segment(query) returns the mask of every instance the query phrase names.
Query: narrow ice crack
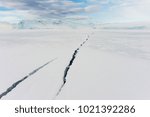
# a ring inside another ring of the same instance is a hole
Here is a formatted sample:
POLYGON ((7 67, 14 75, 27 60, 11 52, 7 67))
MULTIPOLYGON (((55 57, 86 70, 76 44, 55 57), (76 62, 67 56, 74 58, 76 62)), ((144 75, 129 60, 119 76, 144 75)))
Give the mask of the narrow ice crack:
POLYGON ((16 85, 18 85, 29 77, 36 73, 37 72, 41 69, 48 65, 50 63, 54 61, 55 60, 57 59, 55 58, 56 59, 51 59, 53 60, 49 61, 43 65, 34 70, 26 76, 23 78, 12 84, 6 91, 1 94, 0 95, 0 99, 4 96, 5 96, 9 93, 15 88, 18 86, 16 85))
POLYGON ((72 66, 73 63, 76 57, 76 56, 78 53, 81 47, 88 41, 89 37, 89 35, 86 40, 75 50, 70 61, 69 62, 68 66, 65 68, 63 79, 63 80, 64 85, 66 82, 66 78, 71 66, 72 66))
POLYGON ((65 69, 64 72, 63 80, 63 84, 62 84, 54 98, 55 99, 60 93, 62 89, 66 83, 67 79, 66 79, 71 66, 72 66, 73 63, 76 58, 77 55, 80 50, 80 49, 89 39, 89 35, 88 35, 85 41, 82 43, 80 45, 74 52, 70 61, 69 62, 69 63, 65 69))

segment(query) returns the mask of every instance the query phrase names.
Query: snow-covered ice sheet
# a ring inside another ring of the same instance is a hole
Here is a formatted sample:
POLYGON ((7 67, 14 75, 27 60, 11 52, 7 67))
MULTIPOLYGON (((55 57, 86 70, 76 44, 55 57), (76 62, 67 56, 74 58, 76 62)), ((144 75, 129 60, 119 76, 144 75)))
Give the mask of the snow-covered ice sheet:
POLYGON ((23 30, 1 31, 0 36, 0 94, 3 92, 15 82, 26 76, 26 75, 47 62, 55 58, 58 58, 52 62, 21 83, 9 93, 1 99, 54 99, 56 94, 63 82, 64 71, 70 60, 75 49, 77 49, 82 42, 90 35, 89 41, 80 49, 68 73, 67 77, 67 81, 59 94, 55 99, 150 99, 150 94, 147 92, 150 88, 149 84, 150 80, 150 31, 146 30, 77 30, 69 30, 54 29, 50 30, 23 30))
POLYGON ((0 59, 0 72, 0 92, 3 92, 15 82, 21 79, 37 68, 49 61, 55 58, 57 58, 57 59, 40 70, 35 74, 31 76, 26 80, 21 83, 13 90, 10 93, 3 97, 3 99, 52 99, 52 97, 56 95, 55 94, 59 88, 62 82, 65 67, 66 67, 74 49, 78 47, 80 43, 81 42, 86 38, 87 34, 87 32, 83 33, 77 32, 79 31, 61 30, 46 30, 42 31, 36 30, 37 31, 27 30, 17 30, 19 31, 1 32, 0 43, 0 59))
POLYGON ((67 79, 68 79, 67 83, 64 88, 64 89, 58 97, 57 99, 150 99, 150 95, 149 91, 150 87, 150 31, 135 31, 121 30, 123 31, 115 30, 110 31, 106 30, 102 30, 100 31, 95 31, 88 42, 81 50, 68 75, 67 79))
POLYGON ((109 53, 98 50, 94 50, 84 47, 86 48, 83 47, 75 61, 74 64, 70 70, 70 71, 67 78, 68 80, 64 88, 60 94, 57 98, 58 99, 104 99, 102 100, 109 99, 150 99, 149 88, 150 90, 150 71, 150 61, 137 58, 131 58, 124 56, 120 56, 116 54, 112 53, 109 53))

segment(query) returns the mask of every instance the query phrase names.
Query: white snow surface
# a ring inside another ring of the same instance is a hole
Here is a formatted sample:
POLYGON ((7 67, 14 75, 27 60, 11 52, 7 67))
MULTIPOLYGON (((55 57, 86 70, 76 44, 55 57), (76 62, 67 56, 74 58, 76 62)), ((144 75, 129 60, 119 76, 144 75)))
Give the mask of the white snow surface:
POLYGON ((0 22, 0 30, 12 30, 13 29, 13 25, 9 24, 10 23, 0 22))
POLYGON ((9 93, 5 96, 1 98, 5 100, 11 99, 15 100, 34 99, 44 100, 55 99, 120 99, 150 99, 150 93, 148 93, 150 88, 150 30, 102 30, 98 29, 92 30, 87 29, 82 30, 68 29, 50 29, 48 30, 9 30, 0 31, 0 94, 4 92, 8 88, 15 82, 21 79, 30 73, 37 68, 49 61, 55 58, 56 59, 21 83, 9 93), (79 46, 88 36, 90 36, 88 41, 81 47, 73 63, 68 72, 67 81, 57 97, 56 94, 61 86, 63 82, 63 77, 65 69, 69 63, 71 59, 74 52, 79 46))

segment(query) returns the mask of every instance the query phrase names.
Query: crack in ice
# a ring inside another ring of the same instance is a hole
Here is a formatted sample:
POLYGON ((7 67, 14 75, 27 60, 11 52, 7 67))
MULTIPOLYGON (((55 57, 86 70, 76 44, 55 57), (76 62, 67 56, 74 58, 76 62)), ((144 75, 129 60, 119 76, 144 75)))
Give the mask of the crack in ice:
POLYGON ((20 80, 19 80, 11 85, 6 91, 1 94, 0 95, 0 99, 4 96, 5 96, 15 88, 18 86, 16 85, 18 85, 29 77, 36 73, 37 72, 41 69, 48 65, 50 63, 54 61, 55 60, 57 59, 55 58, 56 59, 52 59, 52 60, 48 62, 34 70, 26 76, 20 80))
POLYGON ((70 69, 70 68, 72 65, 76 57, 76 56, 78 53, 80 49, 89 39, 89 35, 88 35, 85 41, 81 44, 80 45, 74 52, 70 61, 69 62, 68 66, 65 68, 63 79, 63 83, 59 89, 54 99, 57 97, 66 83, 67 79, 66 78, 70 69))

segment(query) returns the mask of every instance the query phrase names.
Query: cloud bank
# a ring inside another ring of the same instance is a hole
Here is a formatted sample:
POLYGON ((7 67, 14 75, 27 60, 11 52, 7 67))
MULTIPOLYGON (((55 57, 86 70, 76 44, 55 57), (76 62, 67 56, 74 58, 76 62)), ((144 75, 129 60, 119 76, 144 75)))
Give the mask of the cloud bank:
POLYGON ((20 19, 48 19, 68 20, 77 21, 84 20, 85 22, 89 20, 93 22, 116 22, 123 21, 121 22, 128 21, 139 21, 150 20, 150 14, 149 16, 150 8, 150 0, 0 0, 0 21, 10 20, 14 22, 16 19, 16 21, 20 19), (2 8, 6 10, 2 10, 2 9, 2 8))
POLYGON ((86 15, 94 13, 99 12, 100 8, 100 2, 97 1, 99 0, 83 0, 79 2, 79 0, 77 3, 77 0, 1 0, 0 2, 0 6, 3 6, 9 8, 14 8, 14 11, 10 11, 8 12, 20 11, 31 14, 36 17, 43 18, 63 18, 71 16, 75 17, 76 16, 78 17, 73 19, 84 19, 84 18, 79 18, 79 15, 82 15, 81 17, 85 17, 83 15, 86 15))

